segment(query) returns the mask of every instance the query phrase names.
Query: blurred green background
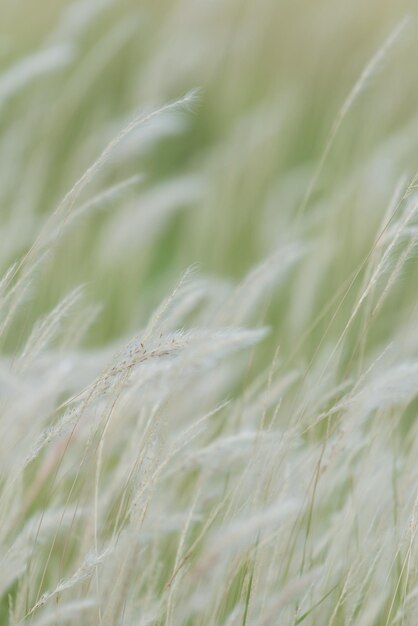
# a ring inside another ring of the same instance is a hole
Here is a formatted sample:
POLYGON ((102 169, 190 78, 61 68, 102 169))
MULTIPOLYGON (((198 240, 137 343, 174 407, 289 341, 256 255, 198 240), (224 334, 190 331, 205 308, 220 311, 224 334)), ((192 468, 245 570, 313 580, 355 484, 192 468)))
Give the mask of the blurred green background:
MULTIPOLYGON (((197 264, 201 272, 234 281, 282 244, 301 240, 308 241, 308 260, 293 275, 289 285, 253 321, 271 323, 275 338, 291 351, 298 337, 367 254, 400 176, 412 176, 418 168, 417 140, 416 3, 388 0, 323 1, 293 0, 207 0, 55 2, 2 2, 0 52, 0 213, 2 246, 0 261, 3 271, 30 246, 42 222, 110 140, 139 111, 148 111, 200 87, 199 101, 189 109, 162 115, 139 129, 115 151, 107 166, 78 199, 78 206, 111 185, 139 175, 117 198, 80 219, 56 245, 37 281, 30 302, 2 343, 8 351, 20 344, 35 318, 54 304, 75 284, 85 283, 89 300, 104 307, 88 338, 94 346, 144 325, 149 313, 189 265, 197 264), (347 115, 301 218, 297 216, 340 108, 363 69, 394 28, 407 14, 411 19, 347 115)), ((417 276, 412 266, 388 306, 384 321, 373 330, 379 339, 394 322, 401 299, 408 300, 417 276)), ((355 289, 341 307, 328 333, 340 333, 355 296, 355 289)), ((327 326, 324 322, 309 338, 305 354, 311 353, 327 326)))

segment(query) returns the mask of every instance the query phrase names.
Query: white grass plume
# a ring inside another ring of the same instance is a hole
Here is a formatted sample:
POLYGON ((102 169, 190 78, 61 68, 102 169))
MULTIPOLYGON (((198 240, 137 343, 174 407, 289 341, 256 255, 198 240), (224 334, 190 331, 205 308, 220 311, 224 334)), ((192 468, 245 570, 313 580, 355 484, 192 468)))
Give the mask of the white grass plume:
POLYGON ((366 0, 355 8, 324 2, 230 2, 179 0, 162 4, 92 0, 52 8, 41 0, 35 6, 4 7, 4 21, 10 32, 0 42, 0 243, 0 622, 11 625, 119 625, 258 626, 412 624, 416 616, 417 440, 418 350, 416 280, 417 199, 416 194, 416 87, 413 80, 416 41, 404 46, 387 70, 372 108, 355 107, 405 30, 402 22, 366 66, 339 109, 324 148, 318 145, 337 94, 346 87, 347 63, 363 59, 397 11, 395 5, 376 20, 376 1, 366 0), (202 107, 191 117, 196 94, 174 99, 196 83, 204 86, 202 107), (326 174, 323 196, 307 211, 319 178, 326 174), (313 178, 303 201, 307 173, 313 160, 313 178), (153 111, 146 102, 167 102, 153 111), (350 137, 341 132, 350 116, 350 137), (329 159, 338 138, 337 159, 329 159))
POLYGON ((350 111, 360 95, 365 89, 371 78, 376 72, 393 46, 397 41, 409 22, 409 18, 405 17, 393 30, 389 35, 386 40, 371 59, 366 65, 343 103, 334 121, 326 144, 320 160, 311 181, 300 209, 300 212, 304 212, 309 202, 312 193, 322 172, 325 163, 345 118, 350 111))

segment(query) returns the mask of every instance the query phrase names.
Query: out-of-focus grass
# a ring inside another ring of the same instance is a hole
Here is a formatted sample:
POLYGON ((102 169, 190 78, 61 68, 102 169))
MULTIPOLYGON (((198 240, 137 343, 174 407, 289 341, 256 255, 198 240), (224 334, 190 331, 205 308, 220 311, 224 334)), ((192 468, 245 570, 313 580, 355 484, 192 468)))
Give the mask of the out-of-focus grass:
MULTIPOLYGON (((191 87, 202 87, 201 103, 184 121, 184 131, 164 138, 149 151, 122 160, 115 158, 105 172, 106 182, 144 171, 146 187, 176 174, 197 173, 206 177, 200 206, 180 210, 169 221, 150 251, 142 240, 105 265, 93 261, 99 249, 105 254, 106 241, 100 240, 107 217, 95 216, 70 234, 59 248, 35 304, 42 310, 73 282, 86 281, 94 297, 106 302, 95 342, 114 336, 149 312, 138 290, 146 285, 159 295, 186 265, 198 263, 202 270, 237 277, 289 234, 288 226, 298 209, 340 107, 365 64, 404 13, 401 3, 372 2, 349 4, 322 2, 253 3, 238 1, 207 6, 203 3, 105 3, 75 40, 74 60, 66 67, 31 83, 4 105, 1 123, 4 131, 19 119, 23 143, 25 123, 31 128, 23 152, 20 179, 29 181, 9 192, 3 213, 9 213, 31 186, 35 187, 30 202, 36 215, 49 212, 106 141, 134 111, 180 96, 191 87)), ((307 211, 310 216, 323 209, 327 216, 316 228, 337 228, 339 252, 334 279, 327 277, 325 296, 355 267, 374 233, 384 201, 401 171, 414 172, 414 146, 402 139, 402 130, 408 134, 408 121, 414 118, 413 65, 415 47, 411 28, 382 64, 349 115, 322 172, 307 211), (393 161, 389 177, 374 164, 379 159, 393 161), (396 160, 388 142, 395 141, 396 160)), ((71 2, 50 6, 41 2, 34 11, 19 3, 4 8, 3 67, 48 42, 61 43, 71 39, 71 2)))
POLYGON ((349 2, 294 0, 176 0, 160 2, 96 0, 1 4, 0 77, 0 303, 0 564, 1 621, 12 624, 31 624, 286 625, 383 626, 414 623, 416 612, 416 423, 417 369, 416 292, 418 85, 416 75, 417 41, 414 3, 373 0, 349 2), (140 113, 146 120, 123 132, 140 113), (172 291, 189 267, 197 267, 172 291))

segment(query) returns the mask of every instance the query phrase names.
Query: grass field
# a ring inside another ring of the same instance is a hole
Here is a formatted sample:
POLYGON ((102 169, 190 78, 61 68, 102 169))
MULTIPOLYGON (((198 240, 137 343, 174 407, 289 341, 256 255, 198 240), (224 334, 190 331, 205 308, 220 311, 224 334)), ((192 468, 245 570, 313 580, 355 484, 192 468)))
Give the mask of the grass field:
POLYGON ((417 5, 405 0, 156 0, 0 1, 0 626, 415 626, 418 622, 418 425, 418 146, 417 5))

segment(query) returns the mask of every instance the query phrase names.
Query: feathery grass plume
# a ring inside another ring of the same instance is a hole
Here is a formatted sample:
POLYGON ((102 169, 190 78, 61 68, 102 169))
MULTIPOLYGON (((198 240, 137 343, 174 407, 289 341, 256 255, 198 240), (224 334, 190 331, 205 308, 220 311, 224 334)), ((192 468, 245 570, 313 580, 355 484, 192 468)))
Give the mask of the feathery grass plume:
POLYGON ((417 608, 418 360, 417 304, 416 85, 412 79, 418 39, 404 39, 403 3, 375 0, 354 3, 308 2, 174 0, 162 3, 104 0, 51 3, 41 0, 33 8, 21 3, 2 3, 0 58, 0 623, 12 626, 120 626, 124 624, 146 626, 382 626, 415 624, 417 608), (385 70, 365 99, 361 96, 384 62, 385 70))
POLYGON ((34 606, 30 610, 27 615, 28 618, 32 613, 45 604, 56 595, 82 582, 91 577, 93 570, 108 557, 112 550, 110 547, 97 556, 93 555, 87 555, 86 559, 75 573, 70 578, 61 580, 57 586, 53 590, 46 592, 39 598, 34 606))
POLYGON ((55 234, 56 241, 66 225, 68 219, 72 212, 75 203, 83 190, 100 171, 108 161, 114 149, 134 130, 139 126, 146 123, 162 113, 182 106, 187 107, 197 100, 197 90, 192 90, 182 98, 161 107, 147 114, 140 114, 135 116, 107 145, 99 156, 77 181, 66 194, 55 210, 46 221, 37 238, 26 254, 19 262, 18 269, 25 273, 29 263, 34 263, 41 253, 50 247, 50 243, 49 230, 57 228, 56 224, 58 223, 59 235, 55 234))
POLYGON ((46 348, 58 333, 63 318, 69 314, 71 310, 80 299, 82 292, 82 287, 78 287, 67 295, 64 300, 57 305, 42 321, 36 324, 23 349, 18 362, 14 367, 22 374, 26 368, 31 367, 31 365, 37 358, 40 352, 46 348))
MULTIPOLYGON (((66 223, 66 230, 68 230, 79 218, 98 210, 102 210, 119 199, 127 189, 137 185, 141 180, 140 175, 135 175, 108 188, 98 193, 89 200, 84 203, 72 212, 66 223)), ((49 236, 51 244, 60 233, 61 225, 58 225, 56 229, 51 232, 49 236)))
POLYGON ((362 92, 363 92, 371 78, 379 68, 387 55, 398 39, 410 20, 405 16, 401 21, 389 35, 382 45, 366 65, 344 101, 335 119, 331 129, 330 134, 315 172, 307 191, 303 202, 300 211, 304 212, 329 154, 345 118, 362 92))

